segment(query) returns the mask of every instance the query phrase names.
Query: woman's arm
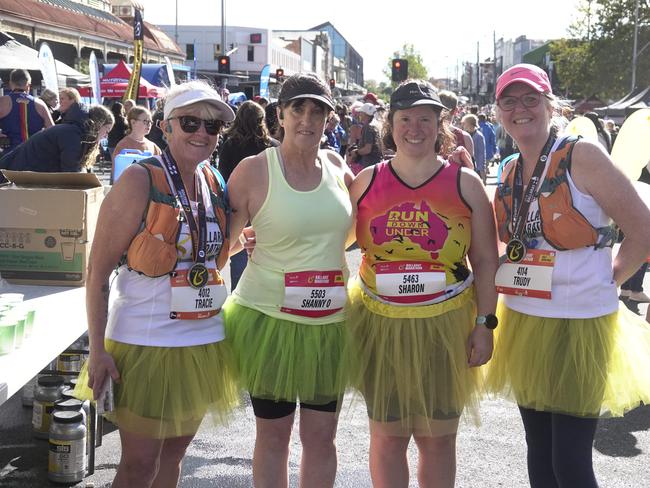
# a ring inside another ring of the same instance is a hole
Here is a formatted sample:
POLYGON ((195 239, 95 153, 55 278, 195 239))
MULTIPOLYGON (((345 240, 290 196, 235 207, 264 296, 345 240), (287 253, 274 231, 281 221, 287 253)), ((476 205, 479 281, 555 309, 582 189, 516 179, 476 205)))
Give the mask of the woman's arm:
MULTIPOLYGON (((462 196, 472 209, 471 226, 472 237, 468 254, 474 275, 478 315, 492 314, 496 311, 497 295, 495 284, 495 276, 498 265, 496 230, 496 224, 493 210, 481 181, 476 173, 462 168, 460 184, 462 196)), ((493 346, 493 332, 482 325, 476 325, 470 337, 467 345, 468 363, 470 367, 479 366, 486 363, 491 358, 493 346)))
POLYGON ((105 331, 108 313, 109 277, 139 229, 148 199, 149 180, 145 169, 137 165, 131 165, 124 173, 108 194, 101 207, 89 259, 86 287, 86 303, 90 343, 89 376, 88 386, 92 389, 96 399, 99 395, 108 373, 115 381, 119 381, 119 374, 112 358, 106 351, 104 347, 105 331))
POLYGON ((592 196, 607 215, 624 231, 625 237, 613 262, 613 278, 619 286, 633 274, 650 254, 650 211, 626 176, 615 166, 601 145, 580 140, 573 149, 571 168, 572 179, 579 190, 592 196))

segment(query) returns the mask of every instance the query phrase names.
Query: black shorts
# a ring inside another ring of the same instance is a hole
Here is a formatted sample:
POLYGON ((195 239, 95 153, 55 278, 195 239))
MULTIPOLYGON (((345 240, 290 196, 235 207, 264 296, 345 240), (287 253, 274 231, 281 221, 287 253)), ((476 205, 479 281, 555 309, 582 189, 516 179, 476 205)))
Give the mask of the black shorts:
MULTIPOLYGON (((258 398, 250 395, 251 402, 253 407, 254 413, 256 417, 266 419, 279 419, 290 415, 294 413, 297 406, 297 402, 279 401, 258 398)), ((337 411, 338 406, 340 399, 336 399, 328 403, 317 405, 300 402, 300 408, 324 412, 329 412, 333 413, 337 411)))

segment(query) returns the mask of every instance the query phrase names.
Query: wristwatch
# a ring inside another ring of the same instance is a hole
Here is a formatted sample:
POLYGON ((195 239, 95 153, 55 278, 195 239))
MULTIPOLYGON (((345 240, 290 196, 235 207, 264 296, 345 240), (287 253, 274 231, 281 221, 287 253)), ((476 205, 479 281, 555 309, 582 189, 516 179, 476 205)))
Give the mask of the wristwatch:
POLYGON ((498 318, 493 314, 489 314, 485 315, 481 315, 477 316, 476 321, 476 325, 483 325, 487 328, 491 330, 495 329, 498 324, 498 318))

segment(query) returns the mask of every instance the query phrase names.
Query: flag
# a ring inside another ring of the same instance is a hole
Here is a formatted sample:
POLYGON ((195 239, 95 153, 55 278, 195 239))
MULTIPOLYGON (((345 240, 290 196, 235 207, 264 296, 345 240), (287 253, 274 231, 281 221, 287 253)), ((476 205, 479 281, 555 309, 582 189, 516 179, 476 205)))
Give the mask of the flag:
POLYGON ((143 20, 140 10, 136 9, 135 11, 134 24, 134 53, 133 68, 127 89, 123 97, 123 102, 130 98, 137 101, 140 85, 140 79, 143 54, 143 20))
POLYGON ((40 47, 38 55, 39 61, 41 66, 40 70, 42 74, 43 82, 44 86, 58 94, 58 80, 54 57, 47 43, 43 42, 40 47))

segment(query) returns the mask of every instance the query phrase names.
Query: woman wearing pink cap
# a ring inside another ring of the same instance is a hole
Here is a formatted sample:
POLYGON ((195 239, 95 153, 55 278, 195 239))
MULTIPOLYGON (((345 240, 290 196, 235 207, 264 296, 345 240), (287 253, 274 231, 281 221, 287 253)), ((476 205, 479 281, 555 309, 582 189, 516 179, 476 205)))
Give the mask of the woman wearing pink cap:
POLYGON ((623 174, 615 168, 603 148, 597 144, 558 135, 554 117, 559 106, 546 73, 535 65, 519 64, 505 71, 497 81, 497 117, 518 145, 520 155, 504 167, 494 201, 500 238, 506 245, 506 259, 499 268, 496 279, 497 288, 504 296, 498 312, 501 325, 495 338, 495 352, 487 379, 491 390, 513 394, 519 406, 526 434, 529 478, 532 488, 573 487, 589 488, 597 486, 592 464, 592 446, 599 416, 605 412, 616 416, 650 401, 650 356, 650 328, 625 310, 619 310, 616 287, 626 280, 650 252, 650 213, 623 174), (612 260, 612 247, 619 225, 626 237, 617 255, 612 260))

